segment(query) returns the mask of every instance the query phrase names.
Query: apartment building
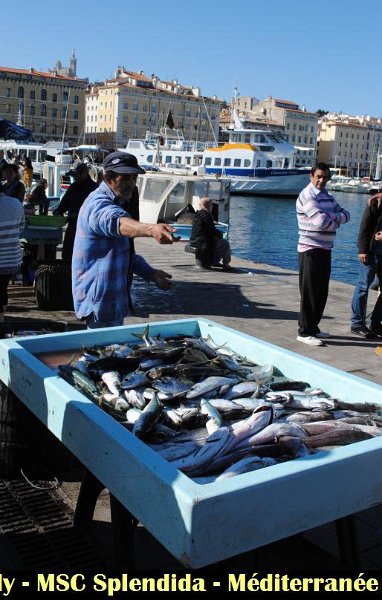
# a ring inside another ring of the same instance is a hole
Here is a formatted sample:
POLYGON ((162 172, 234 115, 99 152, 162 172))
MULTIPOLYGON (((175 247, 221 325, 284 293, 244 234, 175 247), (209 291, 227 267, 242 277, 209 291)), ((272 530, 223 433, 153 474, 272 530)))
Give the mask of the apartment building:
MULTIPOLYGON (((57 63, 56 68, 51 71, 45 72, 39 71, 33 68, 27 69, 18 69, 7 67, 0 67, 0 115, 9 120, 31 130, 35 141, 43 143, 47 141, 64 139, 70 144, 77 145, 84 131, 85 95, 88 81, 79 79, 69 70, 70 74, 60 74, 61 63, 57 63)), ((71 62, 72 68, 76 66, 71 62)))
POLYGON ((181 85, 175 79, 171 81, 162 81, 156 75, 146 76, 143 71, 135 72, 128 71, 123 67, 118 67, 114 79, 90 86, 86 94, 85 117, 85 138, 87 143, 100 145, 106 148, 124 148, 130 138, 145 138, 148 132, 155 134, 167 125, 176 130, 186 139, 191 139, 203 142, 218 139, 220 111, 224 103, 216 97, 204 98, 201 94, 200 89, 181 85))
POLYGON ((328 113, 320 119, 319 133, 318 156, 319 160, 326 162, 343 174, 350 176, 370 177, 375 175, 378 154, 382 153, 382 120, 368 116, 353 116, 335 113, 328 113))

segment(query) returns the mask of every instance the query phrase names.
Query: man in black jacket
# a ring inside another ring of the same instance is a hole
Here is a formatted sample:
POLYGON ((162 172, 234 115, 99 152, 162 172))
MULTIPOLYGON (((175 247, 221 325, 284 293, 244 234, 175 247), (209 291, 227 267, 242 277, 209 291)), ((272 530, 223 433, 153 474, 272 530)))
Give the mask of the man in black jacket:
POLYGON ((65 232, 62 250, 62 258, 63 262, 71 264, 78 214, 81 206, 90 193, 98 187, 98 184, 90 177, 87 164, 81 162, 76 168, 68 173, 74 178, 74 182, 70 186, 62 198, 58 207, 54 210, 53 214, 62 216, 66 213, 68 214, 67 221, 67 227, 65 232))
POLYGON ((222 259, 222 266, 224 271, 229 271, 233 270, 229 265, 231 258, 231 252, 229 242, 223 239, 221 233, 215 226, 212 215, 212 201, 207 197, 202 197, 199 202, 199 209, 194 216, 190 240, 190 245, 197 247, 196 258, 200 260, 204 268, 210 269, 212 264, 216 266, 221 266, 217 263, 222 259))
POLYGON ((371 315, 370 322, 370 330, 366 324, 366 319, 368 292, 370 286, 374 280, 376 274, 381 282, 382 280, 382 206, 375 202, 369 202, 365 209, 362 217, 358 236, 359 279, 353 294, 352 303, 351 332, 365 339, 378 339, 382 334, 382 294, 380 294, 371 315))

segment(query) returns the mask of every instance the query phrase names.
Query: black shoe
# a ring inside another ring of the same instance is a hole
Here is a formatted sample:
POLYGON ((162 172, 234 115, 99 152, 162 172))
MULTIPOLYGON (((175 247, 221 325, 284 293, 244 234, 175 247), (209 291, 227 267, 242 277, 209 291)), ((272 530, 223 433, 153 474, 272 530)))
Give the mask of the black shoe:
POLYGON ((369 330, 369 328, 364 325, 360 327, 351 327, 351 332, 356 335, 361 337, 364 339, 376 339, 377 335, 373 332, 369 330))
POLYGON ((370 329, 371 333, 375 335, 375 336, 382 337, 382 325, 377 325, 373 326, 373 324, 370 329))

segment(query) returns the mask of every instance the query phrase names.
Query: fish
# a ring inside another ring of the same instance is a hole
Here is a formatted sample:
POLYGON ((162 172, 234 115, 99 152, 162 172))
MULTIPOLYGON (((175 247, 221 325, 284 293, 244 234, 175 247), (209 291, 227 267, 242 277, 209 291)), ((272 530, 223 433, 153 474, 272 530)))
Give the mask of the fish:
POLYGON ((152 381, 152 387, 157 390, 166 394, 168 399, 175 396, 179 398, 181 395, 185 395, 191 389, 191 384, 187 384, 180 380, 174 378, 166 377, 159 380, 152 381))
POLYGON ((296 422, 303 423, 314 422, 318 421, 331 420, 335 418, 333 412, 328 411, 316 410, 311 411, 295 412, 290 415, 286 418, 286 422, 296 422))
POLYGON ((189 398, 194 398, 199 396, 206 395, 210 391, 221 387, 226 384, 232 385, 237 383, 237 378, 230 377, 217 376, 209 377, 202 381, 193 385, 191 389, 187 392, 186 397, 189 398))
POLYGON ((209 434, 211 434, 223 425, 223 419, 218 410, 214 407, 213 407, 209 401, 205 399, 201 399, 200 403, 200 407, 201 413, 207 415, 206 427, 209 434))
POLYGON ((240 396, 246 396, 250 394, 257 394, 259 387, 258 381, 251 381, 247 380, 236 384, 229 388, 227 392, 223 395, 223 399, 229 400, 237 398, 240 398, 240 396))
POLYGON ((272 379, 274 370, 273 365, 269 364, 264 365, 255 367, 251 369, 251 373, 247 377, 248 380, 252 380, 256 382, 259 387, 264 385, 272 379))
POLYGON ((148 434, 154 426, 161 414, 163 406, 161 402, 155 396, 147 405, 143 410, 141 414, 135 423, 132 432, 136 437, 141 438, 148 434))
POLYGON ((79 370, 69 365, 58 365, 58 371, 60 375, 90 399, 95 402, 99 404, 101 400, 102 395, 98 387, 91 377, 79 370))
POLYGON ((140 371, 134 371, 122 379, 121 386, 123 390, 130 390, 134 388, 146 385, 150 382, 146 372, 140 371))
POLYGON ((121 377, 118 371, 103 371, 101 374, 101 378, 109 390, 112 394, 119 395, 121 391, 121 377))
POLYGON ((278 464, 278 461, 270 457, 248 456, 232 464, 217 477, 216 477, 215 481, 223 481, 237 475, 258 470, 266 467, 271 466, 278 464))
POLYGON ((147 403, 147 401, 142 390, 136 388, 132 389, 124 390, 124 396, 126 400, 127 400, 131 407, 143 410, 147 403))

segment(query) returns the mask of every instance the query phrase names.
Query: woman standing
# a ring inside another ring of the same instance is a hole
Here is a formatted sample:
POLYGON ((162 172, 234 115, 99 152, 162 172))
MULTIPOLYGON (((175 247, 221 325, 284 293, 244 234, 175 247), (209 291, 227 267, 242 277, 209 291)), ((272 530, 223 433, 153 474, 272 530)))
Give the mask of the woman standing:
POLYGON ((0 221, 1 225, 0 230, 0 322, 4 320, 4 315, 8 302, 8 298, 7 289, 12 276, 19 271, 22 261, 22 250, 20 240, 20 235, 25 226, 25 218, 23 204, 17 199, 0 192, 0 221))
POLYGON ((24 164, 23 179, 25 188, 27 192, 30 192, 32 186, 33 172, 33 166, 30 158, 29 157, 25 157, 24 164))

